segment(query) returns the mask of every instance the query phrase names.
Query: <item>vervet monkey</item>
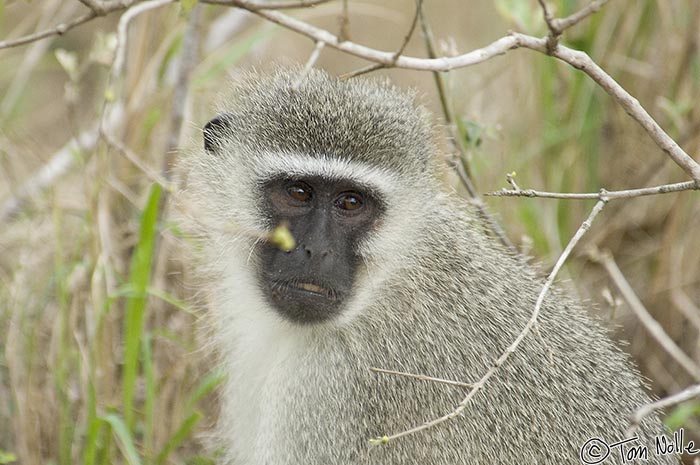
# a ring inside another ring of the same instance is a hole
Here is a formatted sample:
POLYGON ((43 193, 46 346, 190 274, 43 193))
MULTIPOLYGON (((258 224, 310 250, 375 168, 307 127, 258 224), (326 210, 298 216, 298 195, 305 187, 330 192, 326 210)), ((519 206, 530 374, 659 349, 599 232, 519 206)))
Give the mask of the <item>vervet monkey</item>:
MULTIPOLYGON (((531 315, 543 283, 530 269, 487 234, 472 208, 441 185, 430 114, 390 84, 360 79, 341 81, 321 71, 313 71, 299 82, 299 70, 278 69, 269 73, 252 73, 236 81, 229 97, 220 103, 217 116, 205 125, 203 151, 192 154, 188 166, 189 192, 197 205, 198 222, 207 226, 202 230, 213 334, 227 374, 219 430, 227 465, 337 465, 579 464, 582 445, 595 436, 610 445, 622 440, 632 412, 650 400, 628 359, 574 300, 554 290, 545 301, 536 327, 456 419, 382 445, 370 445, 370 439, 406 430, 451 412, 465 396, 466 389, 440 383, 372 372, 370 366, 468 383, 479 380, 520 333, 531 315), (269 231, 284 223, 297 243, 288 252, 250 231, 269 231)), ((676 457, 654 454, 654 437, 665 432, 656 417, 644 420, 632 445, 649 447, 649 463, 676 463, 676 457)), ((605 463, 621 463, 617 446, 605 463)))

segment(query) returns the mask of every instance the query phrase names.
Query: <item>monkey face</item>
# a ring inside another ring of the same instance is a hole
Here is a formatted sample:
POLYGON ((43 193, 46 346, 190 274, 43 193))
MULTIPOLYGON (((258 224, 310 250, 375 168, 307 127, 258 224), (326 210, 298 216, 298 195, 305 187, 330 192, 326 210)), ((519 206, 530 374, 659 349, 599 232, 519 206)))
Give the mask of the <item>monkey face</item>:
POLYGON ((262 207, 271 225, 286 224, 297 244, 292 251, 283 251, 271 244, 264 244, 259 251, 259 284, 268 301, 284 318, 296 323, 308 324, 326 321, 341 313, 355 283, 356 272, 361 260, 357 247, 377 223, 382 211, 381 203, 375 195, 350 181, 325 179, 321 177, 293 178, 284 177, 268 181, 262 187, 264 203, 262 207))

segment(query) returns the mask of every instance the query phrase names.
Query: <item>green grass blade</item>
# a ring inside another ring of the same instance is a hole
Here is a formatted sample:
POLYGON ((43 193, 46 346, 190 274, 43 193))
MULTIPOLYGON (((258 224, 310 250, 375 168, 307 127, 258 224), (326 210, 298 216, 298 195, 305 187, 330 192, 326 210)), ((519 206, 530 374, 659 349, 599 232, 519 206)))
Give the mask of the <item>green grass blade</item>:
POLYGON ((83 453, 83 465, 94 465, 97 455, 97 448, 102 422, 97 416, 96 392, 91 375, 88 381, 87 392, 87 421, 86 419, 87 427, 85 446, 83 453))
POLYGON ((154 445, 155 409, 157 390, 157 384, 155 378, 155 373, 152 349, 152 338, 150 334, 146 334, 144 338, 143 347, 143 368, 145 380, 144 425, 144 448, 146 456, 150 458, 154 449, 154 445))
POLYGON ((171 437, 158 455, 155 462, 156 465, 160 465, 164 463, 168 457, 180 444, 185 439, 190 435, 194 427, 202 417, 201 413, 195 411, 186 418, 175 433, 171 437))
POLYGON ((133 427, 134 417, 133 405, 140 351, 140 342, 143 330, 144 316, 147 299, 147 290, 149 282, 155 242, 156 226, 161 189, 158 184, 153 184, 146 207, 142 215, 139 240, 131 262, 129 285, 132 291, 126 305, 124 333, 125 343, 124 347, 123 388, 123 408, 125 423, 131 431, 133 427))
POLYGON ((187 404, 187 409, 192 409, 199 400, 215 389, 226 379, 226 375, 221 367, 217 367, 208 374, 200 383, 191 395, 187 404))
POLYGON ((126 424, 120 417, 114 414, 108 414, 101 418, 104 422, 108 423, 113 431, 122 452, 128 464, 133 465, 142 465, 132 437, 126 424))
POLYGON ((194 315, 196 314, 195 310, 189 306, 186 302, 180 299, 173 295, 159 289, 149 287, 148 290, 149 295, 151 295, 189 314, 194 315))

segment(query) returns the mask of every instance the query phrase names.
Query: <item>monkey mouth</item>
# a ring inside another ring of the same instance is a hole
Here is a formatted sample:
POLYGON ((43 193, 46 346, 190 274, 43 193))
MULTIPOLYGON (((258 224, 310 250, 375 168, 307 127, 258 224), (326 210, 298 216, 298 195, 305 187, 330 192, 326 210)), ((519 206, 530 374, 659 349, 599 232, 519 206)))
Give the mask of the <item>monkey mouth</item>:
POLYGON ((311 292, 323 295, 327 295, 328 294, 328 290, 320 286, 310 283, 302 282, 302 283, 295 284, 297 288, 305 290, 311 292))
POLYGON ((288 281, 278 281, 273 284, 273 294, 278 293, 300 292, 307 295, 324 298, 333 301, 338 300, 338 292, 332 288, 321 283, 304 280, 292 280, 288 281))
POLYGON ((321 280, 306 277, 302 278, 280 279, 268 280, 266 295, 273 308, 289 321, 300 324, 311 324, 320 323, 332 319, 342 311, 345 292, 343 288, 339 288, 321 280))

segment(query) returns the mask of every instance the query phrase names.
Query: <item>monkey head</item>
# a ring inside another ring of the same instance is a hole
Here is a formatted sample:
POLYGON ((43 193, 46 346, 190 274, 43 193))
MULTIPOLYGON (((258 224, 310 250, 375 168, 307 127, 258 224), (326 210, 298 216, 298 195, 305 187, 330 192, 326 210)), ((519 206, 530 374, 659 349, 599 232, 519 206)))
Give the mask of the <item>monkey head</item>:
POLYGON ((271 308, 281 317, 296 324, 310 324, 342 321, 352 317, 360 306, 367 287, 379 285, 388 271, 408 264, 406 258, 414 244, 407 239, 413 229, 420 227, 420 216, 435 198, 432 134, 429 118, 412 100, 389 85, 359 81, 341 82, 315 70, 299 84, 288 71, 266 75, 264 83, 244 78, 235 83, 226 107, 204 127, 204 149, 210 161, 201 165, 210 172, 206 179, 216 179, 209 188, 220 214, 229 217, 233 223, 267 231, 281 224, 287 225, 297 245, 292 251, 282 251, 270 242, 255 240, 244 245, 250 249, 245 259, 257 278, 257 286, 271 308))

